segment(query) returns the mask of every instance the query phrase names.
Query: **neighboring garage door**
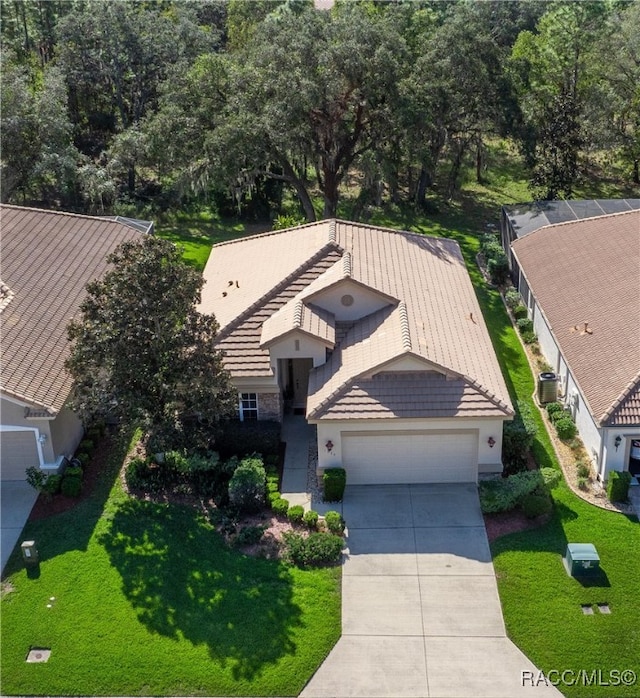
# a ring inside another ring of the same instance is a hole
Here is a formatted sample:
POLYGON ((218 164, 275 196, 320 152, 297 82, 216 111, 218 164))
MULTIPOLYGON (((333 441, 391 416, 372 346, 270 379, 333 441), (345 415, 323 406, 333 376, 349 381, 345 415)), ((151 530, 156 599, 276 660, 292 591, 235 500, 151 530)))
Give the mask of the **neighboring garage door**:
POLYGON ((27 477, 25 472, 27 467, 40 465, 34 431, 1 431, 0 436, 0 468, 2 480, 23 480, 27 477))
POLYGON ((342 433, 342 461, 347 473, 347 484, 389 484, 422 483, 477 482, 477 432, 437 432, 397 432, 342 433))

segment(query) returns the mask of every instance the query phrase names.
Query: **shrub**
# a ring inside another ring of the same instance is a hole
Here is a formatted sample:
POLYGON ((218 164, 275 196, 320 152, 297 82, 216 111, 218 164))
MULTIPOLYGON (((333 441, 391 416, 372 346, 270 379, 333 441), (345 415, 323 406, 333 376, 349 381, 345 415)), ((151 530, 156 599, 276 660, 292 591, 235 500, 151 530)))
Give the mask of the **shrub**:
POLYGON ((583 462, 579 462, 577 466, 577 473, 580 478, 589 478, 591 474, 591 468, 587 463, 583 462))
POLYGON ((304 510, 303 506, 299 505, 292 505, 287 511, 287 517, 292 524, 298 524, 302 522, 304 515, 304 510))
POLYGON ((265 528, 264 526, 246 526, 240 530, 234 539, 234 545, 241 547, 259 543, 264 534, 265 528))
POLYGON ((606 485, 607 496, 611 502, 622 502, 627 500, 629 486, 631 482, 631 474, 627 471, 611 471, 609 474, 606 485))
POLYGON ((267 500, 271 506, 275 500, 280 499, 281 499, 281 494, 278 490, 273 492, 268 492, 267 496, 267 500))
POLYGON ((494 233, 486 233, 481 237, 480 246, 480 250, 487 261, 493 258, 504 252, 503 251, 498 234, 494 233))
POLYGON ((550 490, 556 487, 560 482, 562 478, 561 472, 555 468, 549 467, 543 467, 538 471, 542 479, 544 486, 550 490))
POLYGON ((342 468, 329 468, 324 471, 323 476, 323 500, 326 502, 342 501, 346 484, 346 471, 342 468))
POLYGON ((283 516, 286 515, 289 508, 289 504, 288 500, 278 497, 271 502, 271 507, 274 513, 277 515, 283 516))
POLYGON ((526 332, 533 332, 533 322, 528 318, 521 318, 516 321, 517 330, 522 334, 526 332))
POLYGON ((575 435, 577 431, 576 425, 568 415, 555 421, 554 425, 559 438, 564 441, 572 439, 575 435))
POLYGON ((560 413, 564 413, 564 407, 560 402, 554 401, 546 404, 545 408, 550 419, 552 419, 553 415, 560 413))
POLYGON ((542 515, 547 514, 551 511, 552 503, 548 495, 529 494, 524 497, 521 502, 521 507, 523 512, 527 518, 535 518, 542 515))
POLYGON ((313 510, 310 510, 304 513, 303 522, 306 527, 312 530, 317 528, 319 516, 317 512, 313 510))
MULTIPOLYGON (((523 342, 528 345, 534 345, 537 341, 537 335, 532 331, 530 332, 522 332, 521 337, 523 342)), ((536 347, 532 347, 532 351, 537 354, 539 351, 539 347, 535 346, 536 347)))
POLYGON ((550 420, 554 425, 559 420, 568 417, 570 418, 570 414, 564 409, 563 405, 561 410, 552 412, 549 416, 550 420))
POLYGON ((283 536, 287 547, 287 558, 295 565, 302 567, 334 564, 340 561, 344 539, 337 535, 316 532, 311 534, 306 538, 297 533, 289 532, 283 536))
POLYGON ((527 403, 518 402, 515 416, 511 422, 505 422, 503 429, 502 458, 507 473, 514 473, 527 468, 527 455, 537 431, 531 408, 527 403))
POLYGON ((527 307, 521 304, 517 306, 512 312, 513 315, 516 320, 527 318, 528 312, 527 307))
POLYGON ((345 527, 345 523, 343 518, 338 512, 334 511, 330 511, 325 514, 325 522, 330 533, 337 535, 342 535, 344 531, 345 527))
POLYGON ((257 511, 264 505, 266 486, 266 476, 262 460, 256 457, 250 457, 242 460, 229 481, 228 492, 230 503, 241 510, 249 512, 257 511))
POLYGON ((31 466, 26 469, 26 480, 28 484, 38 492, 42 492, 47 478, 47 476, 39 467, 31 466))
POLYGON ((61 487, 61 493, 66 496, 71 497, 79 497, 82 487, 82 480, 78 477, 72 477, 66 476, 62 478, 61 487))
POLYGON ((540 470, 518 472, 505 479, 480 482, 479 488, 480 502, 483 513, 497 513, 512 510, 521 502, 523 498, 537 491, 545 492, 546 488, 545 479, 545 474, 550 477, 549 473, 542 474, 540 470))
POLYGON ((131 460, 127 465, 125 471, 125 480, 126 484, 129 489, 144 489, 145 487, 148 475, 148 470, 146 461, 142 458, 136 457, 131 460))
POLYGON ((505 302, 508 307, 512 310, 516 308, 521 305, 521 298, 520 294, 517 289, 513 288, 509 288, 506 292, 504 296, 505 302))
POLYGON ((84 452, 80 452, 76 453, 75 457, 80 463, 82 467, 86 467, 90 461, 90 456, 88 453, 84 452))
POLYGON ((587 490, 589 481, 587 477, 578 477, 577 480, 577 484, 579 489, 583 490, 587 490))
POLYGON ((42 488, 42 491, 50 495, 54 495, 60 492, 61 484, 63 478, 60 474, 52 473, 47 476, 42 488))
POLYGON ((222 425, 222 432, 217 440, 217 448, 222 458, 228 458, 234 455, 243 456, 254 453, 259 453, 266 457, 279 454, 281 426, 279 422, 259 421, 252 421, 242 422, 234 420, 229 420, 222 425))
POLYGON ((77 477, 82 479, 83 473, 82 468, 80 467, 68 466, 64 472, 64 477, 77 477))
POLYGON ((95 444, 93 440, 89 438, 84 438, 80 443, 77 450, 83 452, 90 454, 92 453, 95 447, 95 444))
POLYGON ((504 284, 508 280, 510 271, 507 257, 501 249, 501 254, 488 260, 487 265, 487 271, 490 277, 492 283, 499 286, 504 284))
POLYGON ((93 426, 86 430, 85 435, 85 439, 93 441, 94 446, 98 444, 101 439, 103 435, 103 431, 97 426, 93 426))

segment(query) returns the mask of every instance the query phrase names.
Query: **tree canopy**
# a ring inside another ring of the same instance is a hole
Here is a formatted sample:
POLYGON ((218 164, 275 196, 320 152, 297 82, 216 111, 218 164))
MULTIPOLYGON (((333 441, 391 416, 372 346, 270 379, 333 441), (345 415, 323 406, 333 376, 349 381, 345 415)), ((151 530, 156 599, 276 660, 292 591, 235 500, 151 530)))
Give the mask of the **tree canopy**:
POLYGON ((594 163, 622 163, 628 182, 640 181, 638 68, 640 11, 638 0, 518 2, 456 0, 415 2, 337 1, 330 11, 316 10, 311 0, 159 0, 107 3, 97 0, 27 0, 2 3, 3 74, 2 179, 4 201, 40 202, 81 211, 130 213, 145 206, 157 211, 194 202, 259 215, 278 212, 285 191, 294 195, 305 218, 335 216, 345 188, 358 192, 356 209, 373 200, 408 201, 421 207, 438 180, 451 196, 459 186, 463 165, 474 165, 477 179, 484 177, 486 141, 497 136, 508 139, 523 153, 533 196, 569 196, 594 163))
POLYGON ((203 281, 201 275, 182 260, 180 250, 168 241, 146 235, 140 242, 124 242, 108 259, 111 267, 102 280, 89 283, 80 316, 69 324, 68 333, 72 345, 67 367, 75 381, 71 404, 82 416, 114 415, 144 426, 159 445, 182 443, 207 445, 211 430, 221 419, 234 413, 237 405, 237 395, 231 387, 219 353, 214 346, 218 326, 213 316, 200 314, 196 309, 203 281))

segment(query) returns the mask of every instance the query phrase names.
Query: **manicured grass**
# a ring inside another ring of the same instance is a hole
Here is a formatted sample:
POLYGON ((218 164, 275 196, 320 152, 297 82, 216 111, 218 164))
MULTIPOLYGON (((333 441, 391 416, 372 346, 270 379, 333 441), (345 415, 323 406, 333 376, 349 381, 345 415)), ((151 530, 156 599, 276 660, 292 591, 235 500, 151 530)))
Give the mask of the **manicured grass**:
POLYGON ((303 571, 275 562, 247 557, 227 548, 199 511, 190 508, 139 501, 126 497, 114 476, 126 448, 122 441, 94 496, 65 514, 26 526, 25 537, 36 539, 42 560, 39 573, 25 572, 15 555, 8 570, 13 590, 2 598, 2 695, 297 695, 340 636, 340 568, 303 571), (52 657, 46 665, 24 663, 30 647, 51 647, 52 657))

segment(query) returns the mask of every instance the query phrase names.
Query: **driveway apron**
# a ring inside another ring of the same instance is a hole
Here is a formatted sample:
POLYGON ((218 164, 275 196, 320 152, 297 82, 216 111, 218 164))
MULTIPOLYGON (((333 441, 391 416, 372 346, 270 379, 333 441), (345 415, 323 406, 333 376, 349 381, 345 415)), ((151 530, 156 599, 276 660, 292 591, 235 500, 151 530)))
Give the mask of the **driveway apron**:
POLYGON ((445 485, 350 486, 345 493, 342 512, 348 526, 342 585, 342 637, 300 695, 304 698, 320 697, 513 698, 520 696, 561 696, 554 687, 530 686, 529 676, 538 677, 538 670, 506 636, 494 571, 475 484, 445 485))
POLYGON ((1 490, 0 512, 1 520, 1 567, 2 572, 16 544, 19 540, 32 508, 38 496, 37 492, 24 481, 3 481, 0 486, 1 490))

